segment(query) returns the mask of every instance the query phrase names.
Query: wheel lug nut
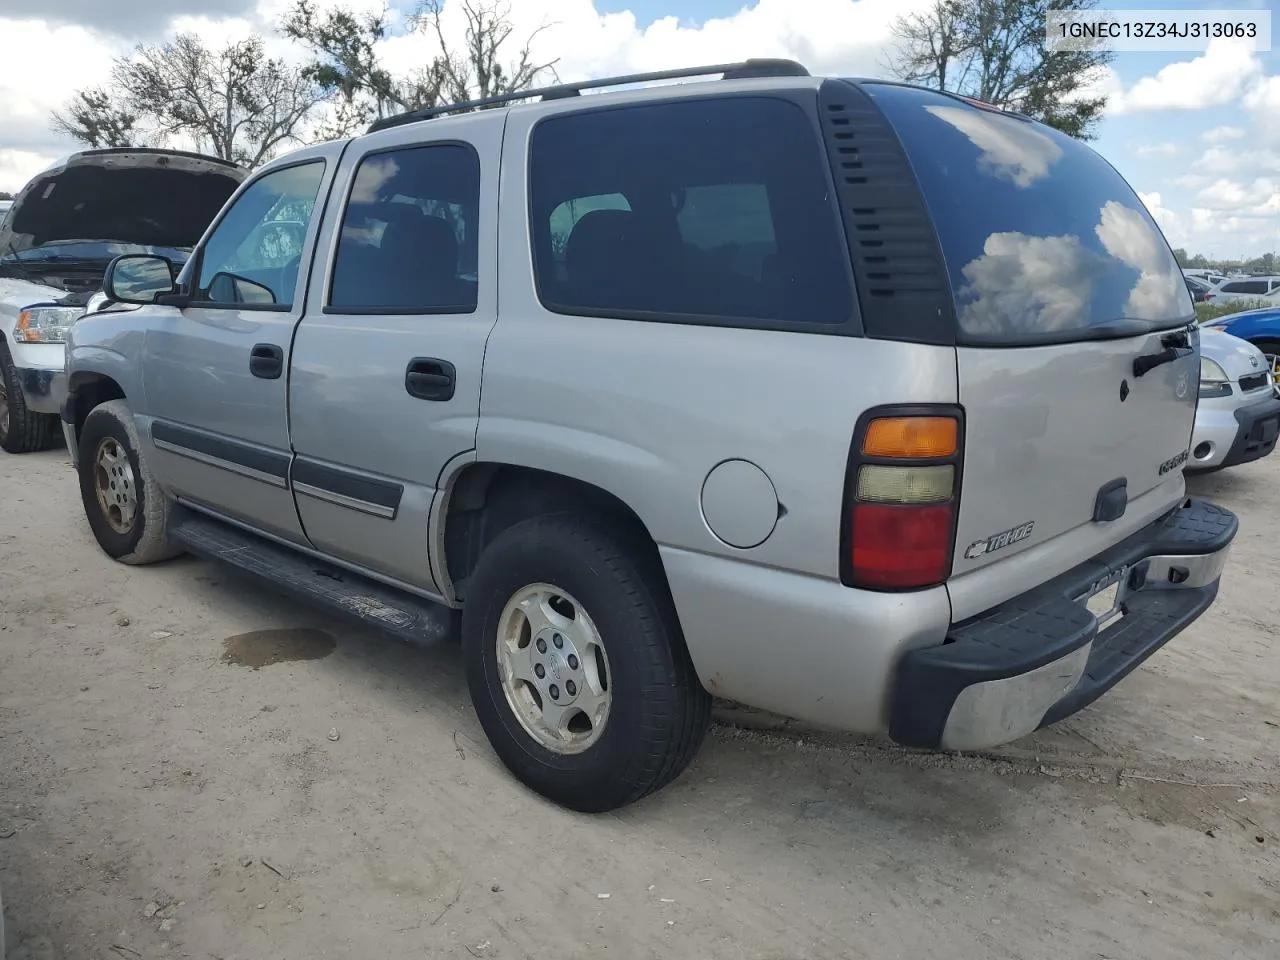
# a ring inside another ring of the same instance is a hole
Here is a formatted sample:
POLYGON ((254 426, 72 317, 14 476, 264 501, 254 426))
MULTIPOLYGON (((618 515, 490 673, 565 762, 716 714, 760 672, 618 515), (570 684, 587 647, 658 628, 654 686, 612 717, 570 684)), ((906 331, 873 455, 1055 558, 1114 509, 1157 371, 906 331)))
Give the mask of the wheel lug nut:
POLYGON ((555 700, 559 698, 559 688, 554 684, 552 684, 549 689, 549 692, 552 699, 555 700))
POLYGON ((544 639, 540 638, 536 642, 536 646, 539 653, 546 653, 547 649, 547 645, 544 639))
POLYGON ((553 635, 553 642, 556 648, 558 649, 563 647, 563 637, 558 633, 553 635))
POLYGON ((536 664, 534 667, 534 671, 537 678, 540 679, 544 678, 545 674, 545 670, 542 664, 536 664))
POLYGON ((567 694, 570 696, 574 696, 576 693, 576 685, 573 680, 568 680, 565 684, 567 694))
POLYGON ((575 654, 570 654, 567 659, 570 669, 577 670, 579 667, 579 661, 575 654))

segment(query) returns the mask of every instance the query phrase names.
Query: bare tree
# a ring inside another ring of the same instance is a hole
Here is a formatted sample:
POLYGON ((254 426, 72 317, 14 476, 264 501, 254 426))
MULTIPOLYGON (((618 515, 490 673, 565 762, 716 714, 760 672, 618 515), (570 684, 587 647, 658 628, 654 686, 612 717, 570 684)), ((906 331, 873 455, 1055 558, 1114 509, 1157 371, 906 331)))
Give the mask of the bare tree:
POLYGON ((65 134, 93 148, 115 148, 141 146, 149 139, 138 126, 139 117, 136 113, 116 105, 111 94, 105 89, 98 87, 77 92, 62 111, 53 111, 51 125, 54 131, 65 134))
POLYGON ((442 52, 439 60, 444 82, 443 93, 450 103, 507 94, 531 87, 542 74, 554 74, 558 58, 540 63, 532 57, 531 47, 537 36, 550 25, 544 23, 526 37, 518 48, 514 46, 510 3, 505 0, 451 0, 461 6, 466 23, 462 50, 452 50, 445 34, 442 17, 446 0, 422 0, 413 22, 416 28, 432 32, 442 52))
POLYGON ((392 35, 389 11, 363 15, 341 7, 321 13, 313 0, 298 0, 279 26, 284 34, 308 47, 314 57, 305 74, 327 91, 335 110, 326 132, 348 134, 374 119, 409 110, 516 91, 532 85, 544 72, 554 74, 554 61, 540 63, 533 59, 530 46, 543 27, 518 42, 507 0, 448 0, 461 6, 466 25, 461 50, 449 43, 443 20, 444 0, 423 0, 408 25, 411 31, 426 33, 438 43, 439 53, 422 69, 403 75, 393 74, 380 60, 378 46, 392 35))
POLYGON ((1082 139, 1090 138, 1106 104, 1106 97, 1086 95, 1087 86, 1114 57, 1110 51, 1048 52, 1045 24, 1049 11, 1076 11, 1094 9, 1098 0, 936 0, 927 10, 899 18, 893 29, 900 49, 886 66, 902 80, 974 97, 1001 107, 1025 113, 1082 139))
POLYGON ((306 120, 327 95, 312 79, 280 60, 267 57, 261 39, 252 38, 232 43, 217 51, 209 50, 196 34, 184 33, 165 44, 138 47, 133 55, 115 61, 110 88, 80 91, 62 114, 54 114, 55 127, 90 145, 135 145, 148 138, 162 143, 186 137, 199 149, 252 168, 266 161, 285 143, 303 140, 306 120))
POLYGON ((386 8, 377 13, 359 14, 343 8, 331 9, 322 14, 311 0, 298 0, 279 26, 284 35, 304 45, 315 58, 304 69, 304 74, 324 90, 336 112, 327 125, 326 132, 332 135, 345 135, 373 120, 398 112, 435 104, 439 99, 443 76, 438 61, 408 76, 395 76, 381 64, 376 47, 391 35, 386 8))

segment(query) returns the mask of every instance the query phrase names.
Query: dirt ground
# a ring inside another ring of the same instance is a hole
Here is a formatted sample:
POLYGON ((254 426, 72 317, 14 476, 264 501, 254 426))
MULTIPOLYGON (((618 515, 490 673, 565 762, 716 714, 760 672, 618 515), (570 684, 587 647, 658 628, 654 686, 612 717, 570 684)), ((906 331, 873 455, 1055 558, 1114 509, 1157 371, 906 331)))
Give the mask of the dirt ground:
POLYGON ((456 647, 415 648, 353 627, 191 558, 139 570, 110 563, 90 539, 65 451, 0 458, 0 830, 0 868, 10 960, 313 960, 317 958, 589 958, 1017 960, 1219 960, 1280 957, 1280 604, 1280 457, 1189 484, 1239 511, 1243 526, 1213 611, 1092 708, 1053 729, 986 756, 959 759, 905 752, 882 742, 823 736, 747 715, 753 729, 717 724, 695 765, 668 790, 616 815, 587 818, 554 808, 518 786, 494 760, 469 706, 456 647))

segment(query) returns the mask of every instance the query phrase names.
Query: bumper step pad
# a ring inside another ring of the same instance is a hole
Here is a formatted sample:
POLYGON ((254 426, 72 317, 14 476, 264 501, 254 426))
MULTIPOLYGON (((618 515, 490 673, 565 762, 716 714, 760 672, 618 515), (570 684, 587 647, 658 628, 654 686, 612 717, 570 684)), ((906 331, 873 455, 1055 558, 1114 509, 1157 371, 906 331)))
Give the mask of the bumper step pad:
POLYGON ((962 692, 976 684, 1010 680, 1009 698, 1018 698, 1012 683, 1035 671, 1042 672, 1036 684, 1067 684, 1063 694, 1048 704, 1037 722, 1041 727, 1074 713, 1102 695, 1200 615, 1217 596, 1218 578, 1199 583, 1192 573, 1196 559, 1219 554, 1229 546, 1239 525, 1234 514, 1205 500, 1187 499, 1171 512, 1097 556, 1037 588, 951 628, 943 645, 911 651, 901 661, 891 709, 890 736, 904 745, 934 748, 945 745, 947 721, 962 692), (1126 580, 1125 615, 1097 633, 1097 620, 1082 600, 1097 586, 1119 578, 1126 580), (1089 645, 1088 659, 1080 676, 1053 675, 1055 665, 1089 645), (1185 567, 1178 563, 1180 556, 1188 559, 1185 567))

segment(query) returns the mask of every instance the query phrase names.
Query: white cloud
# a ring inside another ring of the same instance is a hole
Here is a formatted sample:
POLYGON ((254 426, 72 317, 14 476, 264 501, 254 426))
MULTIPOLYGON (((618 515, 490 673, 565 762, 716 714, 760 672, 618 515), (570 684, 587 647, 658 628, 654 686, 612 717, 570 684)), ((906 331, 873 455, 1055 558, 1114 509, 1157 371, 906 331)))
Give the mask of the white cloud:
POLYGON ((1175 143, 1166 142, 1151 144, 1143 144, 1137 147, 1135 151, 1139 157, 1148 158, 1176 156, 1182 152, 1181 146, 1175 143))
POLYGON ((1267 172, 1280 171, 1280 151, 1267 149, 1241 149, 1219 146, 1213 146, 1204 152, 1193 165, 1193 170, 1201 175, 1219 176, 1243 172, 1247 174, 1259 174, 1267 172))
POLYGON ((1209 143, 1223 143, 1242 139, 1246 134, 1246 130, 1240 127, 1227 125, 1222 125, 1202 133, 1201 139, 1209 143))
POLYGON ((1022 188, 1027 188, 1047 174, 1050 168, 1062 155, 1062 149, 1054 140, 1024 122, 964 107, 930 106, 926 111, 957 129, 971 140, 982 152, 980 163, 982 167, 996 177, 1007 180, 1022 188))
POLYGON ((1164 238, 1154 230, 1140 212, 1115 201, 1109 201, 1104 206, 1095 232, 1107 252, 1139 272, 1139 277, 1127 300, 1125 310, 1127 316, 1137 318, 1162 317, 1177 313, 1180 301, 1185 296, 1170 267, 1170 261, 1164 238))
POLYGON ((1280 107, 1280 76, 1271 76, 1263 79, 1253 85, 1244 98, 1244 104, 1247 109, 1260 113, 1267 113, 1273 116, 1280 107))
POLYGON ((1196 197, 1197 205, 1212 210, 1257 214, 1267 212, 1272 208, 1280 208, 1280 182, 1266 178, 1258 178, 1249 183, 1222 178, 1201 190, 1196 197))
POLYGON ((1015 231, 988 235, 983 253, 963 268, 966 285, 959 291, 961 324, 970 332, 981 333, 1060 329, 1075 324, 1087 309, 1092 293, 1091 277, 1094 257, 1075 236, 1036 237, 1015 231))
MULTIPOLYGON (((4 37, 3 67, 0 71, 0 178, 0 189, 14 190, 59 156, 52 148, 58 140, 50 128, 50 111, 64 102, 77 89, 102 82, 111 68, 111 57, 118 49, 80 26, 50 25, 41 21, 0 19, 0 37, 4 37)), ((72 152, 69 144, 60 153, 72 152)))
MULTIPOLYGON (((813 72, 877 76, 895 18, 928 4, 930 0, 748 0, 736 14, 693 24, 671 15, 641 28, 632 12, 601 14, 592 0, 520 0, 510 5, 515 38, 545 26, 532 45, 535 59, 554 60, 560 77, 565 80, 759 57, 791 57, 805 63, 813 72)), ((51 26, 36 20, 0 20, 0 37, 4 38, 5 60, 0 76, 0 142, 8 152, 0 155, 0 189, 15 190, 42 166, 77 147, 50 132, 48 118, 75 90, 106 80, 113 57, 130 49, 125 41, 77 26, 51 26)), ((217 8, 238 12, 236 17, 188 14, 196 6, 182 0, 166 31, 193 30, 214 46, 250 35, 262 36, 271 54, 299 61, 306 52, 275 34, 275 27, 294 0, 259 0, 250 13, 239 0, 216 0, 217 8)), ((395 36, 382 45, 387 66, 396 71, 416 70, 429 61, 435 43, 427 35, 395 36)), ((462 34, 461 10, 455 0, 445 0, 445 30, 454 43, 462 34)), ((320 9, 339 3, 361 11, 381 11, 384 0, 319 0, 320 9)))
POLYGON ((1108 114, 1117 115, 1168 109, 1193 110, 1223 105, 1239 99, 1263 74, 1262 64, 1248 43, 1231 40, 1213 40, 1202 55, 1191 60, 1168 64, 1154 75, 1142 78, 1127 90, 1122 90, 1114 95, 1108 105, 1108 114))

